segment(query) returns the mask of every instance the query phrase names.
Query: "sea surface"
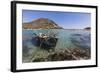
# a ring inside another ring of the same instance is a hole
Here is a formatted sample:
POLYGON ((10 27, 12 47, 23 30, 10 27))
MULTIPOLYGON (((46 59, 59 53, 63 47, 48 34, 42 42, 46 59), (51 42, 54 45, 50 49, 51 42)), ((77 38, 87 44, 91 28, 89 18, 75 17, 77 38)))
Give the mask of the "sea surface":
POLYGON ((27 29, 23 29, 22 32, 22 37, 23 43, 22 41, 23 45, 23 62, 31 62, 32 58, 36 57, 41 56, 44 56, 48 54, 48 52, 40 48, 35 46, 32 42, 32 38, 36 36, 37 35, 39 35, 39 33, 43 33, 47 34, 47 33, 51 35, 52 37, 52 34, 56 34, 56 38, 58 38, 58 40, 55 48, 56 50, 65 49, 74 49, 78 47, 78 48, 87 49, 91 49, 91 34, 90 30, 80 30, 68 29, 70 30, 66 29, 32 29, 34 30, 30 29, 31 30, 27 29), (42 52, 42 55, 41 54, 42 52))

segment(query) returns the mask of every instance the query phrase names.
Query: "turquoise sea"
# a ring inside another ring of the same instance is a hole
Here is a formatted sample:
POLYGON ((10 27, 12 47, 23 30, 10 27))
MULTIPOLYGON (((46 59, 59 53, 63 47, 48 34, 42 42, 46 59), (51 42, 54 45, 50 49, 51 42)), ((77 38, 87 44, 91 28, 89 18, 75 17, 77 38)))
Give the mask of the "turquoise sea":
POLYGON ((32 43, 32 37, 36 36, 34 34, 34 33, 38 35, 40 33, 46 33, 51 34, 52 37, 52 33, 58 34, 56 36, 56 38, 58 38, 57 44, 56 45, 55 50, 68 49, 82 48, 83 49, 91 49, 91 34, 90 30, 83 30, 79 29, 81 30, 77 29, 78 30, 74 29, 76 30, 72 29, 32 29, 34 30, 30 29, 31 30, 27 29, 23 29, 22 32, 22 37, 23 43, 22 41, 23 45, 23 62, 31 62, 32 58, 42 56, 40 57, 47 55, 48 53, 48 52, 38 47, 37 47, 33 44, 32 43))

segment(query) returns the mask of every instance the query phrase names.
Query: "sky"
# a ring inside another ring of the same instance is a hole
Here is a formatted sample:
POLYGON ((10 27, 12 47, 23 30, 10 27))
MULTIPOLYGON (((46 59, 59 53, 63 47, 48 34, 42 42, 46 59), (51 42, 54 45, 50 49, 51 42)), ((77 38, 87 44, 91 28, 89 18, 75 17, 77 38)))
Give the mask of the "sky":
POLYGON ((82 13, 78 12, 62 12, 48 11, 42 11, 28 10, 24 10, 23 9, 22 14, 23 23, 28 22, 34 21, 35 19, 42 18, 47 18, 51 20, 52 20, 61 27, 65 28, 66 29, 82 29, 88 27, 90 27, 91 23, 91 14, 89 13, 84 13, 80 12, 82 13))

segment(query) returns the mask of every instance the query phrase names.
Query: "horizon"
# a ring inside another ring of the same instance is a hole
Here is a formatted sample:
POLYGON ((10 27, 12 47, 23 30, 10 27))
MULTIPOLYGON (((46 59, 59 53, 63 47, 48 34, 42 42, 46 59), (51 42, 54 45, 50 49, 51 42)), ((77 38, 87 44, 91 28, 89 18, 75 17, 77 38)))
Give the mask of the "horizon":
POLYGON ((83 29, 87 27, 90 27, 91 23, 91 14, 90 13, 86 13, 74 12, 62 12, 48 11, 41 11, 27 10, 23 10, 22 13, 22 22, 25 23, 32 22, 34 20, 41 18, 45 18, 49 19, 53 21, 57 24, 59 24, 57 25, 65 29, 83 29))

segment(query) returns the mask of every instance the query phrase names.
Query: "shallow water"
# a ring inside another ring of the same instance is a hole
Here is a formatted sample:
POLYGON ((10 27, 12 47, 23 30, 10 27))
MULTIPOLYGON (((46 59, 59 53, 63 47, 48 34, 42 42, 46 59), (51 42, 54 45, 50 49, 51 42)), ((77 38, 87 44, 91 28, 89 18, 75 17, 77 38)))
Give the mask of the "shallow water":
POLYGON ((26 30, 24 29, 22 30, 23 34, 22 32, 23 46, 23 62, 30 62, 30 61, 35 55, 36 57, 41 53, 43 53, 42 56, 46 56, 48 54, 47 51, 33 45, 35 44, 32 44, 32 37, 33 37, 36 35, 32 33, 36 33, 38 35, 40 33, 46 33, 50 34, 55 33, 58 35, 56 36, 58 39, 55 49, 57 50, 64 49, 73 49, 78 47, 79 48, 86 49, 90 49, 91 47, 90 43, 91 45, 91 36, 90 31, 84 30, 73 30, 69 29, 71 30, 59 29, 38 29, 34 30, 36 29, 32 30, 26 30))

